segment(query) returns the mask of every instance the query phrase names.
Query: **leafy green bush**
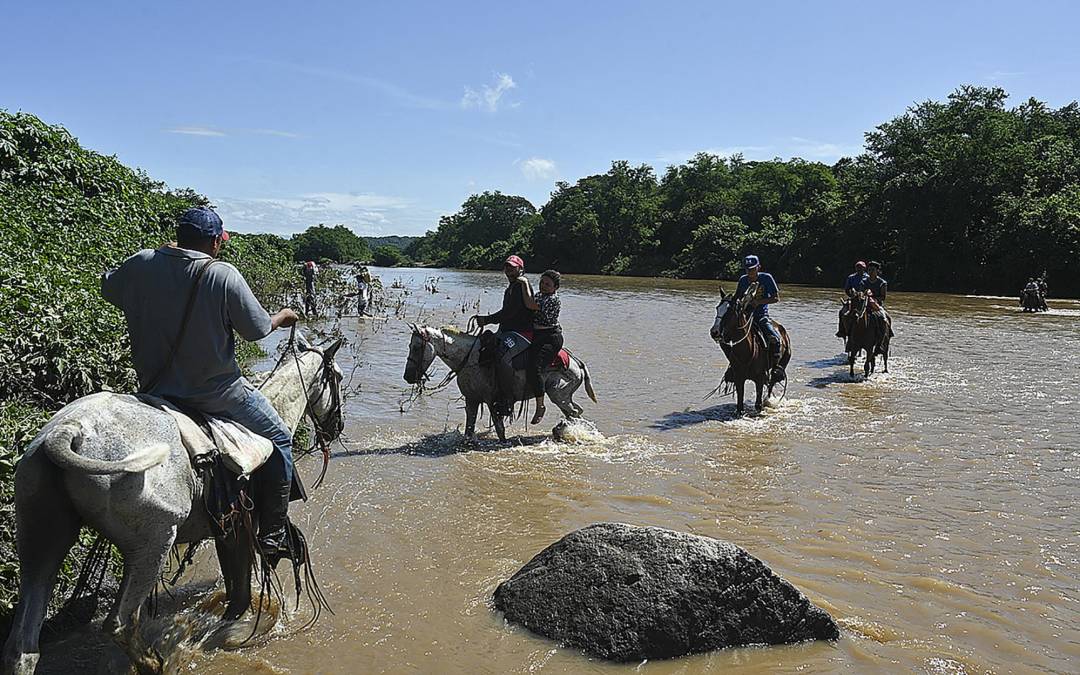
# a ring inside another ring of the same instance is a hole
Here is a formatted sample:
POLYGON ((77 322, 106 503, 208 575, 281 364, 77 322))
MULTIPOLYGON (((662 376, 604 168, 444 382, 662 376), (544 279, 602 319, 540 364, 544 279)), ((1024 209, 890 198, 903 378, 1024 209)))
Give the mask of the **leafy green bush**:
POLYGON ((330 227, 320 224, 309 228, 304 232, 293 236, 291 240, 294 251, 294 259, 301 262, 311 260, 319 262, 327 261, 340 263, 361 262, 370 258, 371 253, 367 243, 351 230, 343 225, 330 227))
POLYGON ((375 249, 372 254, 372 261, 375 266, 392 267, 404 264, 408 261, 407 258, 399 248, 389 245, 384 245, 375 249))
MULTIPOLYGON (((155 248, 173 239, 176 217, 185 209, 208 202, 190 190, 173 191, 113 158, 83 149, 64 128, 47 125, 31 114, 0 111, 0 402, 0 613, 9 606, 16 589, 12 487, 14 461, 51 413, 78 397, 100 390, 133 391, 137 385, 130 357, 130 347, 122 314, 100 297, 99 276, 141 248, 155 248)), ((263 300, 289 293, 291 247, 282 239, 265 235, 238 235, 226 245, 223 257, 237 265, 263 300)), ((61 588, 69 581, 76 562, 69 557, 61 576, 61 588)))

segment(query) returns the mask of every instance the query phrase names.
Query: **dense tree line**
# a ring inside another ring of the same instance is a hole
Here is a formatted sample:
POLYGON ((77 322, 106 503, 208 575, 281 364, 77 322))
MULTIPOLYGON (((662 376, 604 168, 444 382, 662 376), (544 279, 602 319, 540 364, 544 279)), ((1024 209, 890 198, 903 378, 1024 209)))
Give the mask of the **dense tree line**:
POLYGON ((416 261, 458 267, 496 269, 510 252, 526 254, 533 269, 555 266, 566 272, 717 278, 734 276, 740 256, 753 251, 784 281, 837 284, 857 258, 881 259, 894 286, 911 290, 1015 293, 1028 277, 1046 270, 1054 293, 1080 296, 1080 279, 1070 273, 1080 262, 1080 108, 1075 102, 1056 110, 1034 99, 1008 109, 1003 89, 965 86, 942 101, 924 101, 866 134, 864 153, 830 165, 800 160, 747 161, 738 155, 726 158, 703 153, 657 177, 651 167, 617 160, 606 173, 557 184, 548 202, 539 210, 525 198, 490 191, 469 197, 457 213, 441 218, 437 227, 405 250, 416 261))

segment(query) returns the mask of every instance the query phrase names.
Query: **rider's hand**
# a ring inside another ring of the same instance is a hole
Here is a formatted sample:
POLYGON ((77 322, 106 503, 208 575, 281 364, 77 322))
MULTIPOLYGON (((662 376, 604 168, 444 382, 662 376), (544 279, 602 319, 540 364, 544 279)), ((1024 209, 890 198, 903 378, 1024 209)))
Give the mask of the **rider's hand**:
POLYGON ((299 317, 296 312, 289 308, 284 308, 271 317, 272 327, 274 329, 281 327, 290 327, 294 325, 299 321, 299 317))

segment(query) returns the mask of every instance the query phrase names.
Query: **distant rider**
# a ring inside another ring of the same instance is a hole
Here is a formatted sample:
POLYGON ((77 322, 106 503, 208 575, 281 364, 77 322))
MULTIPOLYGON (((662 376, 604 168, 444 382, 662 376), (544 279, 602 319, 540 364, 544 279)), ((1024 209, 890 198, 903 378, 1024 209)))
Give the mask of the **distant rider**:
POLYGON ((866 282, 868 278, 866 262, 858 261, 855 264, 855 271, 846 278, 843 289, 847 298, 839 313, 839 324, 836 337, 841 338, 847 338, 846 322, 845 320, 850 310, 850 301, 858 291, 866 290, 866 282))
POLYGON ((357 296, 358 314, 362 316, 367 316, 367 309, 371 296, 371 281, 370 274, 366 266, 359 266, 355 273, 355 279, 357 286, 357 296))
MULTIPOLYGON (((509 284, 505 290, 501 310, 489 315, 475 315, 471 318, 481 327, 491 324, 499 324, 499 333, 512 331, 527 335, 531 334, 534 323, 534 312, 527 307, 526 300, 532 301, 533 292, 529 281, 524 272, 525 265, 523 259, 516 255, 511 255, 505 261, 503 269, 509 284)), ((512 396, 515 374, 511 368, 505 368, 498 364, 496 408, 498 414, 508 415, 512 412, 513 404, 512 396)))
POLYGON ((179 218, 175 244, 138 252, 101 278, 102 297, 124 312, 131 344, 133 361, 142 392, 163 397, 206 414, 231 419, 272 442, 276 450, 254 474, 259 516, 257 544, 272 563, 288 553, 286 522, 293 472, 291 432, 263 394, 246 382, 236 361, 234 331, 249 342, 261 339, 277 328, 293 326, 299 317, 287 307, 271 317, 254 296, 245 279, 232 264, 214 261, 228 236, 218 215, 207 207, 187 209, 179 218), (198 278, 198 287, 190 313, 185 316, 187 298, 198 278), (183 321, 188 325, 178 343, 183 321))
MULTIPOLYGON (((868 266, 868 275, 864 285, 879 306, 870 314, 877 325, 878 335, 882 335, 888 325, 885 307, 887 292, 887 281, 880 274, 881 264, 876 261, 871 261, 868 266)), ((889 326, 889 337, 894 337, 892 330, 889 326)))
POLYGON ((539 282, 539 294, 526 299, 526 306, 536 312, 534 320, 532 345, 530 349, 530 383, 536 393, 535 406, 536 410, 530 424, 539 424, 546 411, 545 403, 544 376, 545 371, 562 348, 563 344, 562 330, 559 321, 561 303, 558 293, 561 283, 561 274, 555 270, 547 270, 541 276, 539 282))
POLYGON ((1040 307, 1044 311, 1048 311, 1048 306, 1046 302, 1046 299, 1048 295, 1048 285, 1046 281, 1046 271, 1044 271, 1037 280, 1040 307))
POLYGON ((757 284, 758 291, 752 300, 754 324, 766 339, 769 346, 770 376, 772 384, 786 379, 786 374, 780 364, 782 345, 780 333, 770 321, 768 305, 779 301, 779 287, 770 273, 760 272, 760 261, 756 255, 747 255, 744 259, 745 274, 740 277, 733 300, 737 301, 748 292, 752 284, 757 284))

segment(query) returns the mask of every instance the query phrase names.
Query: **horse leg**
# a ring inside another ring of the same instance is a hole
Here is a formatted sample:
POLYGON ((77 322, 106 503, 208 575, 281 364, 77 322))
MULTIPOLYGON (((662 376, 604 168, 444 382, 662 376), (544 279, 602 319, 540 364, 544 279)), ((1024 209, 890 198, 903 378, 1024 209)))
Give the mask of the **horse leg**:
POLYGON ((866 358, 864 362, 864 378, 868 378, 874 369, 874 347, 871 347, 866 350, 866 358))
POLYGON ((757 412, 761 412, 763 405, 763 401, 762 397, 763 395, 764 381, 755 381, 756 389, 756 399, 755 408, 757 412))
POLYGON ((466 440, 471 441, 475 440, 475 427, 480 405, 480 401, 470 398, 466 398, 466 419, 465 434, 466 440))
POLYGON ((20 568, 19 600, 4 650, 2 672, 28 675, 33 674, 40 656, 39 645, 40 631, 62 561, 77 538, 80 524, 79 519, 60 481, 57 470, 38 452, 22 460, 17 471, 16 492, 17 550, 20 568), (20 488, 27 476, 36 489, 28 495, 20 488))
POLYGON ((573 394, 580 385, 581 381, 580 379, 575 383, 572 379, 568 382, 559 382, 564 386, 554 386, 550 388, 546 387, 548 399, 552 401, 560 410, 566 418, 570 419, 579 418, 584 410, 573 401, 573 394))
POLYGON ((238 620, 251 606, 252 596, 251 587, 252 559, 250 546, 241 537, 242 532, 238 531, 227 537, 215 538, 216 549, 224 581, 228 603, 223 618, 226 621, 238 620))
POLYGON ((849 378, 854 379, 854 364, 856 359, 857 353, 856 351, 848 351, 849 378))
POLYGON ((744 413, 744 390, 745 380, 737 383, 735 387, 737 397, 736 414, 740 416, 744 413))
POLYGON ((489 404, 489 412, 491 415, 493 423, 495 427, 498 438, 502 442, 506 441, 504 420, 502 416, 497 414, 496 413, 492 404, 489 404))
POLYGON ((133 539, 121 548, 124 562, 120 596, 115 609, 116 623, 112 628, 114 638, 126 652, 137 672, 142 673, 161 673, 164 665, 163 658, 152 647, 143 645, 139 633, 140 607, 155 587, 170 550, 175 540, 177 527, 174 523, 153 531, 140 533, 138 539, 133 539))

